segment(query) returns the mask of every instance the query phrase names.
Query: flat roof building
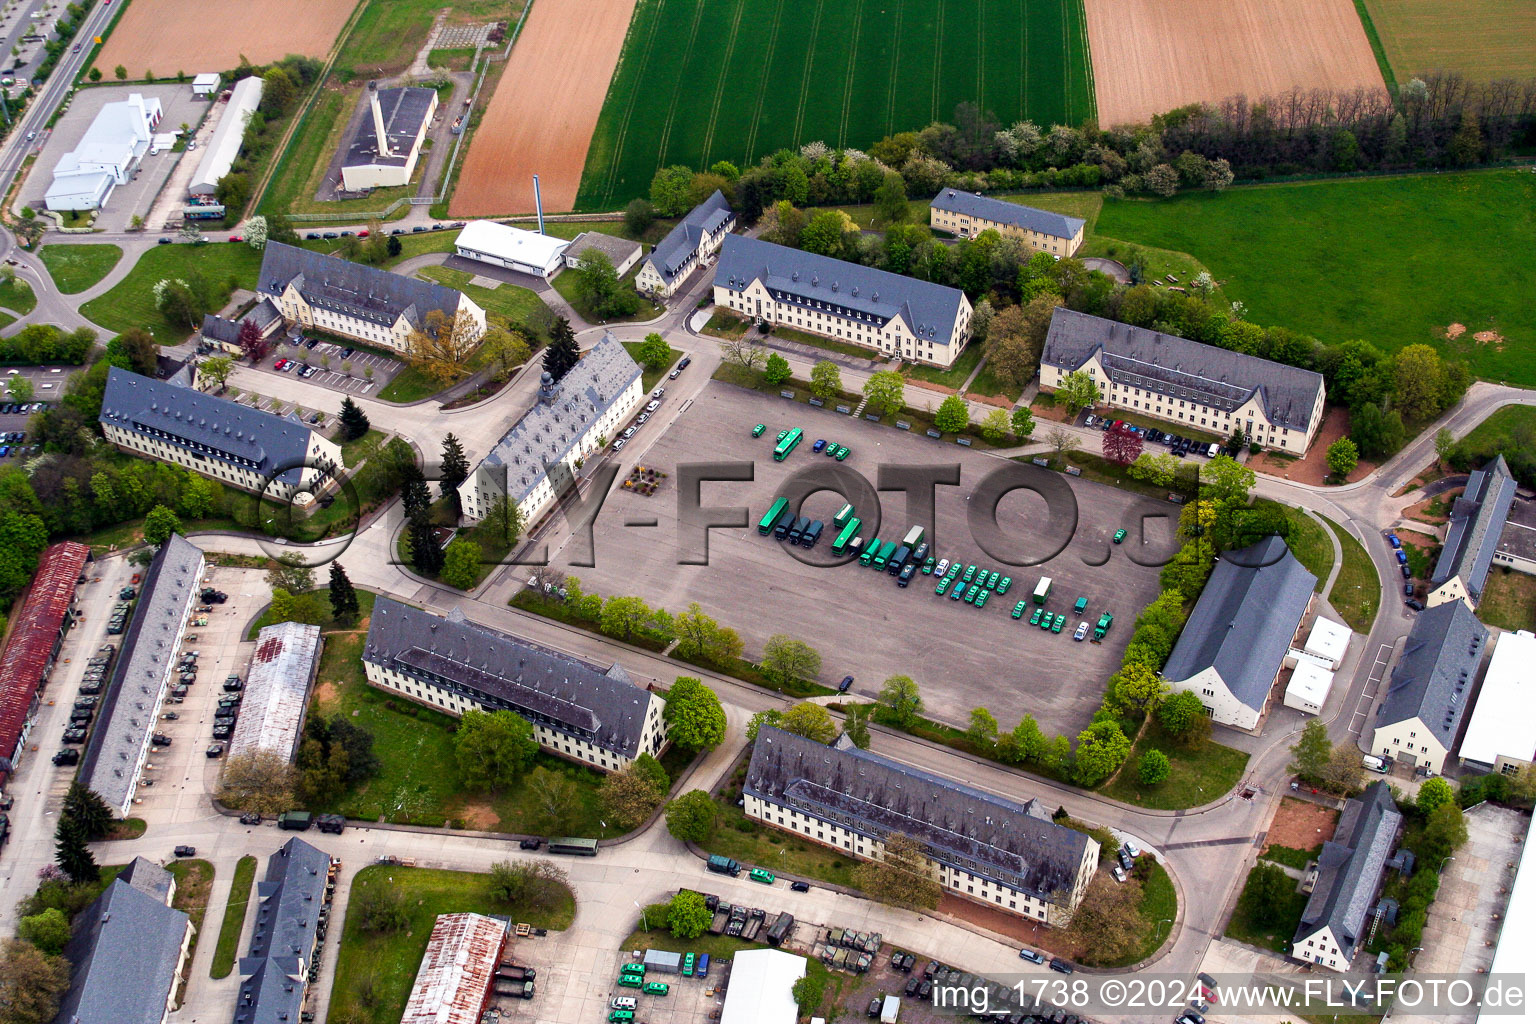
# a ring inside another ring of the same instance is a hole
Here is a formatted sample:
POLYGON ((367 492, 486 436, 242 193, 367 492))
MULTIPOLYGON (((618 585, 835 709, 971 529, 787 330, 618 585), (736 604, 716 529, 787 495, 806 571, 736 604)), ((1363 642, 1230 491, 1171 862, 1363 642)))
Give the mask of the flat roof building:
POLYGON ((263 79, 253 74, 236 82, 188 186, 191 195, 212 195, 216 190, 219 181, 229 173, 242 147, 247 124, 259 106, 264 86, 263 79))
POLYGON ((1431 578, 1431 590, 1425 603, 1432 606, 1448 601, 1461 600, 1475 608, 1481 599, 1483 589, 1515 497, 1516 483, 1501 453, 1489 464, 1471 473, 1462 495, 1454 500, 1445 541, 1431 578))
POLYGON ((1336 670, 1342 662, 1347 652, 1353 632, 1345 625, 1319 616, 1315 620, 1303 648, 1304 652, 1327 662, 1329 668, 1336 670))
POLYGON ((844 734, 830 746, 766 725, 758 733, 742 789, 746 816, 861 860, 878 859, 892 833, 908 836, 921 847, 944 891, 1009 913, 1053 925, 1066 922, 1078 905, 1098 864, 1099 845, 1083 834, 1052 822, 1051 811, 1034 798, 1021 803, 855 747, 844 734))
POLYGON ((1321 422, 1325 393, 1323 377, 1312 371, 1063 308, 1055 309, 1041 355, 1041 388, 1055 390, 1070 372, 1085 371, 1099 387, 1101 405, 1125 409, 1224 436, 1241 427, 1253 442, 1287 452, 1304 454, 1321 422))
POLYGON ((21 605, 13 611, 10 631, 0 661, 0 783, 6 782, 25 756, 27 739, 35 719, 39 692, 57 659, 65 637, 74 620, 73 606, 78 580, 91 554, 88 546, 73 542, 62 542, 46 548, 39 557, 38 565, 21 605))
POLYGON ((798 1005, 793 994, 793 986, 807 974, 808 962, 805 957, 774 949, 747 949, 734 953, 723 1007, 720 1012, 720 1024, 795 1024, 799 1016, 798 1005))
POLYGON ((1464 601, 1456 600, 1427 609, 1417 615, 1399 660, 1391 671, 1385 696, 1377 707, 1371 751, 1386 760, 1398 762, 1428 774, 1441 774, 1467 711, 1489 633, 1464 601))
POLYGON ((1316 579, 1291 553, 1283 538, 1271 536, 1245 549, 1223 552, 1166 662, 1162 674, 1172 690, 1195 692, 1215 722, 1250 731, 1257 729, 1272 688, 1313 599, 1316 579))
POLYGON ((194 76, 191 88, 194 96, 212 97, 217 94, 222 82, 221 76, 216 73, 201 73, 194 76))
POLYGON ((1493 565, 1536 576, 1536 500, 1519 496, 1518 491, 1512 502, 1492 560, 1493 565))
POLYGON ((509 930, 506 921, 475 913, 451 913, 437 916, 401 1019, 401 1024, 481 1024, 481 1015, 487 1004, 509 930))
POLYGON ((461 257, 546 279, 552 276, 564 265, 563 257, 570 241, 552 236, 486 220, 476 220, 468 223, 460 232, 455 241, 455 252, 461 257))
POLYGON ((112 366, 108 373, 99 420, 107 441, 138 456, 173 463, 244 490, 272 495, 286 500, 302 493, 314 494, 326 487, 343 465, 340 447, 291 413, 281 417, 171 381, 161 381, 112 366))
POLYGON ((178 534, 172 534, 159 548, 144 575, 139 597, 136 603, 82 759, 78 777, 85 786, 98 794, 120 819, 128 817, 161 708, 176 662, 187 622, 199 594, 204 562, 203 551, 178 534))
POLYGON ((889 356, 946 367, 954 362, 970 337, 971 305, 962 290, 740 235, 726 235, 717 264, 713 283, 715 304, 740 316, 869 347, 889 356))
POLYGON ((506 494, 517 504, 527 527, 536 524, 543 511, 574 485, 578 462, 590 457, 616 438, 622 425, 646 397, 641 388, 642 370, 612 333, 606 333, 558 383, 545 374, 534 406, 517 421, 458 487, 463 516, 474 521, 487 517, 498 498, 506 494))
POLYGON ((152 143, 152 136, 164 113, 157 97, 133 93, 125 100, 104 104, 74 149, 60 158, 55 166, 51 183, 45 194, 45 206, 53 211, 81 211, 98 209, 103 206, 116 186, 128 182, 152 143))
MULTIPOLYGON (((1528 823, 1524 837, 1517 837, 1521 851, 1509 891, 1509 898, 1497 928, 1496 944, 1488 974, 1494 976, 1524 975, 1530 972, 1531 951, 1536 948, 1536 846, 1528 823)), ((1508 1006, 1494 1006, 1492 1000, 1484 1002, 1478 1011, 1476 1024, 1528 1024, 1532 1019, 1532 1001, 1527 998, 1518 1013, 1508 1006)))
POLYGON ((1318 858, 1318 876, 1291 945, 1290 955, 1299 961, 1346 973, 1359 946, 1366 937, 1366 917, 1380 884, 1402 821, 1387 784, 1378 780, 1345 805, 1332 839, 1325 842, 1318 858))
POLYGON ((289 622, 264 627, 259 632, 243 692, 239 715, 229 745, 229 757, 269 749, 290 761, 295 757, 301 738, 309 691, 318 667, 322 643, 319 626, 289 622))
POLYGON ((716 190, 705 200, 685 215, 655 247, 643 263, 636 277, 636 288, 661 298, 670 297, 693 271, 720 249, 724 239, 737 225, 736 215, 720 191, 716 190))
POLYGON ((993 230, 1006 237, 1018 238, 1034 250, 1051 253, 1059 258, 1073 255, 1083 243, 1085 220, 956 189, 944 188, 930 201, 930 226, 962 237, 973 238, 987 230, 993 230))
POLYGON ((608 258, 618 276, 622 278, 639 260, 643 247, 638 243, 595 231, 585 231, 575 237, 564 251, 563 258, 567 269, 576 269, 583 254, 588 251, 599 251, 608 258))
POLYGON ((342 170, 342 184, 347 191, 356 192, 378 187, 405 186, 411 181, 430 125, 438 107, 438 95, 435 89, 422 87, 378 88, 376 81, 369 81, 364 99, 369 109, 346 144, 342 170))
POLYGON ((662 698, 634 682, 619 663, 603 666, 553 651, 534 642, 467 621, 457 607, 444 618, 380 596, 376 601, 361 659, 369 684, 456 717, 471 709, 514 712, 534 725, 534 738, 548 751, 609 771, 624 768, 643 752, 658 757, 666 743, 662 698))
POLYGON ((1536 635, 1528 631, 1499 633, 1481 688, 1473 705, 1459 749, 1461 763, 1485 771, 1494 771, 1511 775, 1536 760, 1536 635))
POLYGON ((1296 663, 1285 690, 1283 700, 1284 705, 1311 715, 1319 715, 1333 686, 1334 672, 1316 661, 1309 659, 1296 663))

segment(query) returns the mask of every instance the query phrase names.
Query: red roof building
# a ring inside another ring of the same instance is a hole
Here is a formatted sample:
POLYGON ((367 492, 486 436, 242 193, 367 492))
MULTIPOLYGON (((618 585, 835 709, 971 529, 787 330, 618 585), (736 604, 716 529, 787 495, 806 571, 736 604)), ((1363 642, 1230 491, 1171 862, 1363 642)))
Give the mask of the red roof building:
POLYGON ((35 709, 38 693, 60 650, 78 580, 90 554, 88 547, 72 541, 49 546, 42 554, 33 581, 13 619, 10 637, 0 658, 0 778, 6 778, 20 759, 35 709))

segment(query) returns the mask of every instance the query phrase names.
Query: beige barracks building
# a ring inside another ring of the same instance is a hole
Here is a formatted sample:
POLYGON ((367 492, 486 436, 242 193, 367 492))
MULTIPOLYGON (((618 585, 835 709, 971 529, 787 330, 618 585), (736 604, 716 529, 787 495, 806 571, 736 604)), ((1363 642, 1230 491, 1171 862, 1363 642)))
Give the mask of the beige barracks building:
POLYGON ((855 747, 845 735, 829 746, 765 725, 759 731, 743 788, 743 806, 747 816, 861 860, 879 859, 888 836, 901 833, 916 841, 928 859, 930 872, 948 893, 1054 927, 1066 923, 1079 904, 1098 864, 1099 845, 1083 834, 1052 822, 1049 811, 1035 798, 1021 804, 855 747))
POLYGON ((1225 437, 1240 427, 1249 439, 1265 447, 1299 455, 1306 452, 1322 420, 1325 391, 1322 375, 1276 362, 1058 307, 1042 348, 1040 385, 1054 391, 1069 373, 1083 370, 1099 385, 1099 405, 1128 410, 1225 437))
POLYGON ((726 236, 714 277, 714 304, 746 317, 872 348, 902 359, 944 367, 952 365, 970 337, 971 304, 960 290, 739 235, 726 236))
POLYGON ((1063 257, 1074 255, 1083 242, 1085 220, 962 191, 945 188, 930 202, 930 227, 966 238, 973 238, 987 230, 997 231, 1000 235, 1021 240, 1032 249, 1063 257))
POLYGON ((443 618, 382 596, 376 601, 361 659, 370 685, 458 718, 468 710, 512 711, 532 724, 535 739, 546 751, 607 771, 621 770, 643 753, 658 757, 666 745, 663 698, 634 682, 617 662, 605 667, 556 652, 526 640, 468 622, 457 607, 443 618))

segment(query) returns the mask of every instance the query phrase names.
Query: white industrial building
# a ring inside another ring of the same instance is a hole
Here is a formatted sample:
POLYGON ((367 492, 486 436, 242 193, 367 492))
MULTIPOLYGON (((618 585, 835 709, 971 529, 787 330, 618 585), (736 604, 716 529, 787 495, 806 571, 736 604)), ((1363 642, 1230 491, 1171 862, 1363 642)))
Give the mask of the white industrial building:
POLYGON ((53 211, 81 211, 101 209, 116 186, 128 182, 152 143, 153 132, 164 114, 159 98, 133 93, 125 100, 104 104, 74 150, 61 157, 54 168, 53 179, 45 194, 45 206, 53 211))
POLYGON ((753 949, 739 951, 734 954, 725 1000, 720 1016, 720 1024, 794 1024, 798 1018, 798 1005, 793 994, 793 986, 807 974, 807 961, 805 957, 774 949, 753 949))
POLYGON ((221 75, 214 73, 200 73, 195 76, 192 83, 192 92, 193 96, 210 97, 217 95, 222 83, 221 75))
POLYGON ((1283 705, 1312 715, 1320 714, 1334 682, 1334 672, 1318 659, 1306 657, 1295 665, 1284 693, 1283 705))
POLYGON ((1536 635, 1527 630, 1499 635, 1480 691, 1472 710, 1459 751, 1460 762, 1471 767, 1512 775, 1536 760, 1536 635))
POLYGON ((563 265, 563 255, 570 241, 487 220, 476 220, 469 223, 460 233, 455 242, 457 255, 488 264, 548 279, 563 265))
POLYGON ((213 195, 219 180, 229 173, 242 145, 247 122, 259 106, 264 84, 262 79, 253 75, 240 80, 232 89, 229 99, 189 185, 189 192, 194 195, 213 195))
POLYGON ((1347 626, 1319 616, 1315 621, 1303 648, 1304 652, 1326 663, 1329 670, 1338 670, 1347 652, 1352 632, 1347 626))
POLYGON ((404 186, 411 181, 429 127, 438 107, 438 95, 435 89, 420 87, 379 89, 376 82, 369 81, 367 95, 369 112, 361 121, 347 146, 342 169, 342 184, 347 191, 360 191, 380 187, 404 186))
POLYGON ((245 683, 240 713, 229 744, 229 757, 264 750, 272 751, 291 761, 297 754, 310 686, 318 667, 321 648, 320 626, 285 621, 260 630, 245 683))

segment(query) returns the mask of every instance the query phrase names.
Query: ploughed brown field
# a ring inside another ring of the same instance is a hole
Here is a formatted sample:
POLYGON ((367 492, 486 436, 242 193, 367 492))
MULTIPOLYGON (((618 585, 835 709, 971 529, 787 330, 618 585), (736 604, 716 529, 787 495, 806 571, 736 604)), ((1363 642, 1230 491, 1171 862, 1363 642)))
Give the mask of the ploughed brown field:
POLYGON ((356 0, 132 0, 95 62, 110 82, 115 66, 125 66, 129 79, 142 78, 148 70, 161 77, 237 68, 243 57, 258 66, 291 54, 324 57, 356 4, 356 0))
POLYGON ((1253 100, 1299 88, 1382 88, 1382 78, 1352 0, 1085 0, 1090 48, 1100 124, 1105 126, 1144 121, 1152 115, 1194 102, 1215 102, 1241 93, 1253 100))
POLYGON ((456 217, 532 212, 534 206, 532 175, 539 174, 544 209, 555 212, 573 209, 589 146, 633 12, 636 0, 541 0, 534 4, 485 113, 475 132, 449 208, 456 217))

